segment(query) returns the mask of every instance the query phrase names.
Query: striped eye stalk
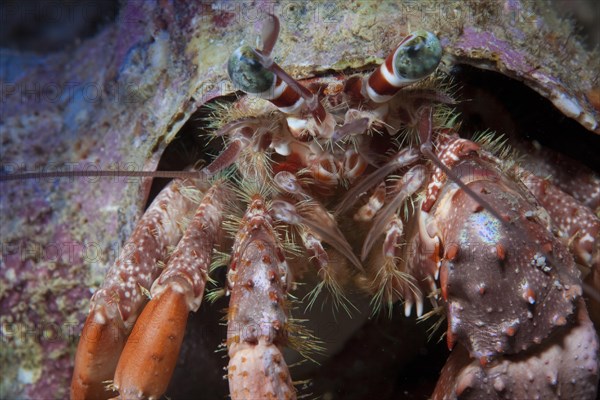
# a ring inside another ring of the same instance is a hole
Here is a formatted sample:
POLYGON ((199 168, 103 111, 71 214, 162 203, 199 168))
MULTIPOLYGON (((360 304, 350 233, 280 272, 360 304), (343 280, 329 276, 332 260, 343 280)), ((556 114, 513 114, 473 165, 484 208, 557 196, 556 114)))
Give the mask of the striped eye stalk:
POLYGON ((303 104, 304 100, 299 93, 284 82, 279 76, 265 68, 262 64, 257 51, 248 46, 242 46, 235 50, 230 57, 228 63, 228 73, 232 82, 236 88, 254 96, 270 101, 283 112, 289 114, 294 114, 299 111, 303 104))
POLYGON ((442 48, 439 39, 431 32, 420 30, 411 33, 401 42, 394 52, 390 54, 382 65, 370 75, 367 81, 367 95, 373 102, 380 103, 388 100, 401 88, 425 78, 436 70, 442 56, 442 48))

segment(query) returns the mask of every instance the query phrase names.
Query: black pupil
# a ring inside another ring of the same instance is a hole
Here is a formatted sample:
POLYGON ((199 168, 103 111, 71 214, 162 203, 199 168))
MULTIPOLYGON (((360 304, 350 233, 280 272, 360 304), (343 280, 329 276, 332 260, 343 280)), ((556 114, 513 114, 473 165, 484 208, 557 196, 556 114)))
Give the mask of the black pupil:
POLYGON ((423 43, 424 42, 420 41, 418 43, 412 46, 408 47, 407 52, 408 55, 412 57, 416 56, 420 51, 423 47, 423 43))
POLYGON ((260 71, 261 67, 260 63, 256 60, 256 59, 244 56, 243 56, 241 61, 249 66, 253 72, 257 72, 260 71))

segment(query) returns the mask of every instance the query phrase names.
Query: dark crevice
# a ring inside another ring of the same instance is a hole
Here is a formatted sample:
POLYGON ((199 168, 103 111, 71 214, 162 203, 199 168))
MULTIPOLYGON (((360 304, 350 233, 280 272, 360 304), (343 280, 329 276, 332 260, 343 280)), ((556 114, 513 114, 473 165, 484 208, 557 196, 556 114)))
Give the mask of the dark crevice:
MULTIPOLYGON (((212 105, 215 101, 224 102, 231 102, 237 97, 233 96, 225 96, 212 101, 202 106, 192 114, 182 127, 173 141, 167 146, 160 159, 157 169, 159 171, 177 171, 184 170, 193 166, 198 168, 209 163, 222 149, 223 141, 219 138, 214 138, 211 134, 214 130, 210 125, 211 120, 214 112, 212 105)), ((168 183, 171 179, 163 178, 154 178, 151 189, 146 205, 146 209, 156 196, 168 183)))
POLYGON ((595 171, 600 172, 600 136, 587 130, 576 121, 563 115, 552 103, 524 84, 501 74, 465 65, 457 65, 451 72, 460 89, 459 93, 460 103, 457 110, 461 112, 462 130, 460 135, 469 136, 476 132, 487 130, 507 136, 513 143, 523 141, 537 141, 542 145, 578 161, 595 171))

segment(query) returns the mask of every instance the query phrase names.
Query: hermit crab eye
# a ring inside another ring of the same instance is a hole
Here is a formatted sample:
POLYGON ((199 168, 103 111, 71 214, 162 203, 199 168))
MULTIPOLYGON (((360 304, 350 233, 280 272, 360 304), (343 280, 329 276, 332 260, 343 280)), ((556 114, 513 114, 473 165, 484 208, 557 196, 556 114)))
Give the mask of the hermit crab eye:
POLYGON ((228 60, 228 73, 235 87, 247 93, 254 94, 259 94, 268 90, 273 86, 275 78, 273 73, 262 66, 254 50, 248 46, 242 46, 235 50, 228 60))
POLYGON ((423 30, 419 30, 411 33, 398 48, 394 57, 393 63, 394 73, 398 78, 402 78, 410 80, 416 80, 421 79, 432 73, 437 67, 441 59, 442 53, 442 48, 438 38, 433 33, 423 30))

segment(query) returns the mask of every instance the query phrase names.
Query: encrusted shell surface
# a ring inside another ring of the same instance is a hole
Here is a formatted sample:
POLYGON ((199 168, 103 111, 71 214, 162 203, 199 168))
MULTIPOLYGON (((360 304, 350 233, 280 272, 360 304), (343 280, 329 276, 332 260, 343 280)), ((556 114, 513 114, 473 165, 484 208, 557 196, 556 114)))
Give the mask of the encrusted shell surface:
MULTIPOLYGON (((359 2, 335 1, 312 3, 259 1, 255 3, 158 2, 135 0, 124 3, 117 20, 94 37, 62 52, 39 56, 2 50, 0 76, 2 88, 1 133, 1 161, 4 172, 65 169, 64 164, 75 169, 155 169, 160 156, 192 113, 207 100, 234 91, 227 77, 226 65, 230 52, 244 43, 252 45, 267 12, 279 15, 283 28, 273 56, 295 77, 374 67, 412 29, 424 28, 436 32, 445 49, 444 69, 461 62, 496 71, 523 82, 554 103, 559 110, 591 131, 600 133, 598 105, 597 56, 587 52, 573 36, 571 27, 543 6, 513 0, 501 1, 359 2)), ((148 188, 148 182, 123 178, 76 178, 2 182, 0 231, 2 240, 0 288, 1 335, 0 362, 3 367, 0 397, 64 398, 68 390, 75 344, 91 295, 140 214, 148 188)))

